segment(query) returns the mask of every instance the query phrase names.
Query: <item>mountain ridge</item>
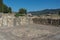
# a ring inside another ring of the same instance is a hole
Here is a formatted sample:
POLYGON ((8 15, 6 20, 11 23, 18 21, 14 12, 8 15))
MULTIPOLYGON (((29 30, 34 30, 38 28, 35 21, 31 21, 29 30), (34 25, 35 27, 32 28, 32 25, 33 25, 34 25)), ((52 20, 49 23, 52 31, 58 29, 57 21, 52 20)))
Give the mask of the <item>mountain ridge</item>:
POLYGON ((57 14, 55 13, 60 12, 60 9, 44 9, 46 10, 36 11, 32 11, 28 13, 31 13, 33 15, 37 15, 48 14, 57 14))

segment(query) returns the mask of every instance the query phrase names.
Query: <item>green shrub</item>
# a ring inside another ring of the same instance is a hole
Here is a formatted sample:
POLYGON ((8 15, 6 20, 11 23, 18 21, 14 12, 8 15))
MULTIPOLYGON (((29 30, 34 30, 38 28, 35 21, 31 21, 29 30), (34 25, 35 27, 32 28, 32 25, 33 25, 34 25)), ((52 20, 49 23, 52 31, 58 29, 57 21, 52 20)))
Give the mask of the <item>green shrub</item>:
POLYGON ((16 12, 15 17, 24 16, 24 14, 21 14, 17 13, 16 12))

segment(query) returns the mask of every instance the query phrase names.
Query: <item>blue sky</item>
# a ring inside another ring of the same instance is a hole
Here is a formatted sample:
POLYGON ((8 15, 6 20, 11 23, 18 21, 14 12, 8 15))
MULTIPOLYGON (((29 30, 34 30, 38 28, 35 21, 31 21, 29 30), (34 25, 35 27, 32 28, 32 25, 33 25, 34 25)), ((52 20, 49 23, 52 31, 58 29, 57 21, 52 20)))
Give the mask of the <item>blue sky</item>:
POLYGON ((29 11, 34 11, 46 9, 55 9, 60 8, 60 0, 3 0, 4 4, 5 4, 10 7, 12 7, 12 9, 15 13, 16 10, 16 12, 21 8, 25 8, 29 11))

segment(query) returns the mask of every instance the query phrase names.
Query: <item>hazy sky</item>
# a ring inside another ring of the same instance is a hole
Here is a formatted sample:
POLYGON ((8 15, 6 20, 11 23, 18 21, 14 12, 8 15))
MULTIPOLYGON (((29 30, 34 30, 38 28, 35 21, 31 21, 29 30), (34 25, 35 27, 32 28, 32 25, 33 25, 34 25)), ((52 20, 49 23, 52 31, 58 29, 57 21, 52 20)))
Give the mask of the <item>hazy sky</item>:
POLYGON ((46 9, 50 9, 54 8, 52 9, 60 8, 60 0, 3 0, 4 4, 6 4, 8 6, 12 7, 12 9, 14 12, 19 10, 21 8, 25 8, 29 11, 33 11, 46 9))

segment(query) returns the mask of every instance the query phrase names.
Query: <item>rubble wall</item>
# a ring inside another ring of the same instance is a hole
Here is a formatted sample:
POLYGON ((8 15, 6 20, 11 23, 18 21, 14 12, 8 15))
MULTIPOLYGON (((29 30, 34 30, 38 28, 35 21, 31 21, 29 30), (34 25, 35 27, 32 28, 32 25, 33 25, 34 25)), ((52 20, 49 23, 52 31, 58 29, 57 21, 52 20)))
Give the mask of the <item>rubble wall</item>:
POLYGON ((0 14, 0 27, 6 26, 5 27, 7 26, 8 27, 12 26, 10 27, 15 26, 26 25, 30 23, 34 23, 30 20, 33 20, 29 17, 25 16, 15 17, 14 14, 0 14))

